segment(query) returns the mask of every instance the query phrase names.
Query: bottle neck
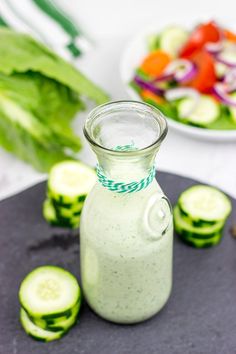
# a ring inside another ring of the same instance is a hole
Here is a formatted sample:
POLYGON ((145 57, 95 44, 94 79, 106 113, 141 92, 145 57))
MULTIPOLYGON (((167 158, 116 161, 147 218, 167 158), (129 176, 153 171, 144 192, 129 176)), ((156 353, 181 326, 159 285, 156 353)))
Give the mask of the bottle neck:
POLYGON ((108 178, 116 182, 123 182, 128 183, 141 180, 143 178, 147 177, 152 169, 155 162, 156 150, 145 154, 145 155, 137 153, 133 156, 129 156, 125 154, 117 156, 104 153, 100 151, 95 151, 97 156, 98 164, 104 175, 108 178))

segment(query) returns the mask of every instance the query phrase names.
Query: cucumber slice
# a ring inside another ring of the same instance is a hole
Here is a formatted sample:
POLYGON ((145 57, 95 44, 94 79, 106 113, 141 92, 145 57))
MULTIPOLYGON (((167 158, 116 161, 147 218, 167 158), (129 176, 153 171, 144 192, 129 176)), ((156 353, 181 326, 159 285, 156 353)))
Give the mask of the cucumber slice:
POLYGON ((33 323, 37 326, 43 329, 55 332, 60 331, 68 331, 77 321, 78 314, 80 306, 77 306, 77 311, 72 314, 71 316, 67 317, 60 317, 55 320, 46 320, 38 318, 30 318, 33 323))
POLYGON ((196 185, 189 188, 180 195, 179 199, 178 204, 181 210, 193 220, 200 221, 213 222, 224 222, 230 213, 231 211, 231 203, 228 197, 218 189, 209 186, 203 185, 196 185))
POLYGON ((60 322, 50 325, 47 326, 47 329, 51 331, 59 331, 57 330, 67 331, 76 324, 78 316, 78 312, 77 314, 66 319, 60 321, 60 322))
POLYGON ((181 216, 182 219, 190 225, 199 228, 203 228, 215 225, 218 222, 214 221, 209 221, 197 220, 193 220, 179 207, 180 212, 181 216))
POLYGON ((215 62, 214 64, 216 75, 219 78, 223 78, 226 73, 227 73, 228 69, 228 67, 224 64, 219 62, 215 62))
POLYGON ((56 196, 56 198, 53 194, 53 191, 52 193, 48 187, 47 196, 49 200, 50 198, 50 200, 54 206, 57 205, 59 207, 61 207, 69 209, 73 208, 78 203, 77 201, 69 202, 65 203, 64 200, 63 196, 56 196))
POLYGON ((199 102, 196 107, 194 99, 189 97, 181 100, 177 106, 177 110, 180 121, 182 119, 188 123, 197 126, 204 127, 218 119, 220 116, 220 107, 218 103, 212 98, 203 94, 200 98, 199 102), (186 117, 185 118, 186 112, 192 112, 186 117), (192 111, 193 107, 195 109, 192 111))
POLYGON ((62 206, 59 206, 54 200, 53 202, 53 206, 55 210, 57 216, 59 217, 63 217, 72 219, 80 216, 82 211, 83 203, 77 203, 77 205, 74 205, 70 208, 66 208, 62 206))
POLYGON ((74 317, 78 315, 81 305, 81 296, 77 304, 70 310, 70 314, 66 316, 58 317, 51 319, 53 318, 46 319, 48 325, 53 325, 57 326, 59 323, 63 322, 71 317, 74 317))
POLYGON ((54 207, 49 199, 46 199, 43 204, 43 215, 47 222, 52 225, 56 225, 58 221, 57 220, 56 212, 54 208, 54 207))
POLYGON ((19 292, 19 299, 22 307, 33 317, 37 317, 46 319, 51 318, 60 317, 64 315, 71 315, 71 310, 78 302, 81 295, 79 286, 76 278, 69 272, 61 268, 54 266, 42 266, 34 270, 27 275, 21 284, 19 292))
POLYGON ((56 207, 62 207, 66 209, 74 210, 75 209, 82 208, 82 207, 87 195, 80 195, 76 200, 69 202, 65 202, 66 199, 65 196, 59 195, 61 196, 56 195, 58 196, 53 195, 53 191, 52 193, 48 187, 48 191, 47 193, 48 199, 50 199, 55 208, 56 207))
POLYGON ((26 310, 27 314, 31 320, 33 322, 38 326, 46 329, 47 326, 52 326, 57 325, 61 322, 63 322, 69 318, 77 315, 80 309, 81 303, 81 298, 79 298, 79 300, 77 303, 77 304, 64 314, 58 317, 50 317, 52 316, 44 317, 34 317, 29 313, 26 310))
POLYGON ((31 321, 26 312, 23 308, 21 308, 20 313, 20 320, 23 327, 26 333, 35 339, 40 341, 47 342, 55 340, 61 338, 65 332, 63 331, 58 331, 56 332, 45 330, 37 326, 31 321))
POLYGON ((66 228, 71 228, 73 229, 78 227, 80 223, 80 218, 79 216, 69 217, 65 217, 57 213, 58 224, 56 225, 58 226, 66 228))
POLYGON ((81 211, 70 211, 69 209, 63 208, 55 208, 51 201, 48 199, 46 199, 43 205, 43 215, 46 220, 50 225, 65 228, 77 228, 79 225, 80 221, 80 217, 81 211))
POLYGON ((160 41, 160 48, 172 56, 175 57, 177 56, 179 52, 182 47, 186 42, 188 38, 189 34, 184 28, 177 26, 172 26, 168 27, 161 33, 159 43, 160 41))
POLYGON ((223 222, 221 221, 211 226, 203 227, 195 227, 188 223, 182 218, 179 207, 175 205, 173 216, 174 214, 174 220, 175 230, 177 233, 187 237, 190 237, 198 239, 206 239, 214 237, 216 233, 220 233, 224 225, 224 220, 223 222))
POLYGON ((153 35, 148 36, 147 40, 148 44, 148 50, 151 52, 156 50, 160 48, 160 36, 155 34, 151 34, 153 35))
POLYGON ((214 237, 208 238, 204 240, 194 238, 189 236, 187 237, 181 234, 179 234, 179 236, 182 241, 190 246, 197 248, 208 248, 216 245, 220 242, 222 238, 222 234, 220 233, 214 235, 214 237))
POLYGON ((77 202, 83 202, 86 196, 90 191, 94 185, 96 181, 96 175, 95 171, 91 168, 80 162, 76 161, 64 161, 55 165, 51 170, 49 175, 48 186, 50 193, 55 200, 59 203, 64 204, 69 204, 77 202))
MULTIPOLYGON (((233 122, 236 124, 236 108, 231 106, 229 106, 230 116, 233 122)), ((231 96, 236 99, 236 92, 234 92, 231 96)))

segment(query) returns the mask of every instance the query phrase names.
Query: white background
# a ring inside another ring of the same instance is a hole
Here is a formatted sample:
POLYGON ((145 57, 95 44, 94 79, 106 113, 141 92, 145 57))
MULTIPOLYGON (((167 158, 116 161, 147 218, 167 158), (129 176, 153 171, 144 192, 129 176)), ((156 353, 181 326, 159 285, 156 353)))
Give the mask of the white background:
MULTIPOLYGON (((94 42, 94 48, 75 64, 80 68, 92 79, 108 91, 114 100, 128 98, 126 94, 119 75, 119 64, 124 49, 128 42, 141 30, 153 23, 168 19, 172 23, 184 22, 187 18, 191 17, 194 25, 201 18, 215 18, 225 21, 230 21, 230 14, 234 12, 233 1, 191 0, 106 0, 56 0, 76 20, 83 30, 94 42)), ((198 141, 175 132, 171 130, 158 155, 157 162, 157 167, 162 170, 173 172, 183 175, 193 177, 202 181, 217 185, 232 195, 236 197, 236 143, 215 143, 198 141)), ((46 177, 36 172, 30 167, 0 149, 0 199, 16 192, 46 177)), ((85 147, 81 154, 81 159, 93 165, 95 160, 85 142, 85 147)), ((81 136, 81 128, 85 115, 79 115, 75 127, 81 136)))

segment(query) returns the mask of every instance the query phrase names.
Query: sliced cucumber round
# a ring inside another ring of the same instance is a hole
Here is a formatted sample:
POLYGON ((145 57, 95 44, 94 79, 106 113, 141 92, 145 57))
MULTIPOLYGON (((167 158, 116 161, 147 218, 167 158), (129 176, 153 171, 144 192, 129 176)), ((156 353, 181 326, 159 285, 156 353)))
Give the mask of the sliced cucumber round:
POLYGON ((171 26, 169 27, 168 27, 162 32, 160 36, 159 41, 160 48, 169 54, 173 57, 176 57, 179 53, 179 52, 182 47, 186 42, 188 38, 189 34, 184 28, 177 26, 171 26))
POLYGON ((75 200, 76 201, 67 202, 63 201, 66 199, 62 196, 58 196, 53 195, 53 191, 52 193, 49 188, 48 186, 47 195, 48 198, 52 203, 54 206, 55 204, 59 207, 61 207, 65 208, 70 209, 77 205, 78 202, 75 200))
POLYGON ((78 206, 77 209, 71 209, 60 207, 54 205, 51 200, 47 199, 46 199, 43 205, 43 215, 46 220, 50 225, 60 227, 72 228, 76 228, 79 226, 80 220, 81 209, 82 209, 81 205, 78 206))
POLYGON ((53 225, 57 224, 57 220, 55 208, 54 207, 49 199, 46 199, 43 204, 43 215, 47 222, 53 225))
POLYGON ((86 196, 90 191, 94 185, 96 181, 96 175, 95 171, 91 168, 80 162, 76 161, 64 161, 54 165, 50 172, 48 183, 48 187, 52 196, 55 200, 64 204, 72 203, 77 202, 83 202, 86 196))
POLYGON ((208 222, 201 220, 193 220, 187 215, 179 208, 182 219, 190 225, 197 228, 205 228, 210 227, 219 223, 218 221, 206 221, 208 222))
POLYGON ((185 211, 181 209, 181 207, 178 203, 179 212, 180 210, 181 217, 185 222, 192 226, 197 228, 201 228, 210 227, 220 222, 217 220, 211 221, 207 221, 199 219, 195 219, 195 220, 190 217, 189 214, 185 213, 185 211))
POLYGON ((215 233, 214 237, 208 238, 204 240, 193 238, 195 237, 188 236, 181 234, 179 234, 179 236, 183 242, 193 247, 198 248, 208 248, 216 245, 220 242, 222 238, 222 234, 220 233, 216 234, 215 233))
POLYGON ((71 317, 77 316, 79 312, 81 305, 81 296, 77 304, 70 310, 70 314, 66 316, 58 317, 51 319, 53 318, 50 318, 46 320, 49 325, 57 325, 63 321, 63 322, 71 317))
POLYGON ((183 219, 181 215, 180 210, 178 206, 175 206, 174 211, 174 220, 175 228, 176 232, 184 236, 190 237, 198 239, 205 239, 209 238, 214 237, 216 233, 218 234, 222 229, 225 223, 221 221, 211 226, 203 227, 195 227, 190 224, 183 219))
POLYGON ((190 124, 202 127, 204 127, 218 119, 220 116, 220 107, 218 103, 212 98, 210 96, 202 95, 196 107, 194 99, 189 97, 183 99, 178 103, 177 108, 178 115, 179 119, 184 121, 190 124), (186 112, 191 112, 189 113, 186 117, 186 112))
MULTIPOLYGON (((234 123, 236 124, 236 108, 231 106, 230 108, 229 106, 230 116, 231 118, 234 123)), ((232 94, 231 97, 235 99, 236 99, 236 92, 232 94)))
POLYGON ((148 36, 147 40, 148 46, 149 51, 151 52, 156 50, 160 48, 160 36, 155 34, 151 34, 153 35, 148 36))
POLYGON ((65 332, 66 331, 60 331, 52 332, 54 331, 45 330, 37 326, 31 321, 26 312, 23 308, 21 308, 20 313, 20 320, 23 327, 26 333, 35 339, 41 341, 47 342, 55 340, 61 338, 65 332))
POLYGON ((48 330, 53 331, 60 330, 67 331, 73 326, 76 324, 78 316, 78 314, 75 314, 77 315, 71 316, 63 321, 61 321, 57 323, 50 325, 50 323, 47 327, 48 330))
POLYGON ((71 310, 79 301, 81 295, 79 286, 76 278, 69 272, 61 268, 54 266, 43 266, 38 268, 37 268, 27 275, 21 284, 19 292, 19 298, 21 305, 32 317, 47 318, 53 318, 71 314, 71 310))
POLYGON ((224 223, 231 211, 231 203, 228 197, 223 193, 217 189, 209 186, 203 185, 196 185, 191 187, 182 193, 179 198, 178 203, 181 210, 193 220, 215 222, 222 222, 224 223))
POLYGON ((28 316, 33 323, 40 328, 52 331, 68 330, 77 320, 78 314, 80 309, 81 301, 79 301, 79 302, 75 307, 71 309, 71 313, 70 316, 63 316, 55 318, 50 318, 44 319, 36 317, 36 318, 31 316, 27 313, 28 316))
POLYGON ((60 331, 67 331, 77 322, 78 312, 77 313, 67 318, 65 317, 61 317, 64 318, 59 320, 61 321, 54 321, 54 322, 41 319, 37 318, 31 318, 31 321, 37 326, 43 329, 55 332, 60 331))
POLYGON ((215 62, 214 66, 215 68, 216 76, 219 78, 223 78, 224 76, 227 72, 228 71, 228 67, 224 64, 219 62, 215 62))
POLYGON ((72 219, 80 216, 82 211, 83 204, 79 203, 78 202, 77 206, 73 206, 73 207, 69 209, 70 208, 64 208, 63 206, 59 206, 58 204, 53 202, 53 205, 56 212, 56 215, 59 217, 71 218, 72 219))

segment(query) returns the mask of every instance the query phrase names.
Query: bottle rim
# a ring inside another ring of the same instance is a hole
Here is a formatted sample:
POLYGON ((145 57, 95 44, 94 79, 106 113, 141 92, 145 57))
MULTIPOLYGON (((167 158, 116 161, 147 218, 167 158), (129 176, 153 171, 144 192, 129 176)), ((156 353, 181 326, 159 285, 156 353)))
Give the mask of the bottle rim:
POLYGON ((156 147, 159 147, 162 142, 166 136, 168 131, 168 126, 167 121, 165 117, 160 110, 153 106, 144 102, 128 100, 122 100, 118 101, 112 101, 98 106, 91 111, 88 116, 85 122, 83 129, 84 136, 93 147, 98 148, 112 154, 119 155, 135 155, 138 153, 146 152, 156 147), (124 110, 129 111, 140 113, 145 113, 152 116, 155 120, 159 128, 159 134, 156 140, 150 144, 138 149, 132 150, 124 150, 120 151, 109 148, 97 142, 93 136, 92 132, 93 130, 93 124, 96 120, 102 116, 107 116, 112 113, 124 110))

